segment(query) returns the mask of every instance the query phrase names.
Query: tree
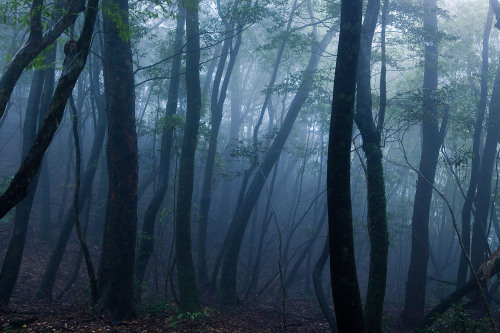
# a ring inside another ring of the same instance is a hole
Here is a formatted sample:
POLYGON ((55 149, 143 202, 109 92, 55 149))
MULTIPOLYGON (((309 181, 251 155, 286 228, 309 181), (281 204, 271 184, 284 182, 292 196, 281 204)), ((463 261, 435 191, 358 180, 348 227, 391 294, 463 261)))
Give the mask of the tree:
MULTIPOLYGON (((209 282, 206 258, 206 244, 208 221, 208 215, 210 208, 211 200, 212 184, 219 131, 223 115, 223 108, 231 76, 242 41, 242 31, 243 25, 239 22, 229 22, 223 15, 222 19, 225 27, 224 40, 212 88, 210 108, 211 114, 211 123, 209 144, 203 180, 202 190, 200 202, 198 237, 198 256, 199 280, 200 284, 205 284, 209 282), (235 30, 236 32, 236 40, 233 46, 233 36, 235 30), (226 62, 229 54, 229 61, 226 69, 226 62), (223 78, 224 68, 225 73, 223 78)), ((239 1, 237 0, 233 4, 233 13, 238 10, 239 1)))
POLYGON ((356 85, 356 77, 360 43, 362 12, 362 0, 348 1, 343 0, 341 4, 341 24, 336 62, 330 126, 329 143, 327 167, 327 188, 331 279, 333 298, 339 332, 365 332, 365 324, 355 265, 350 182, 351 145, 356 85))
MULTIPOLYGON (((462 237, 467 253, 470 254, 470 223, 473 204, 478 182, 480 167, 480 147, 485 113, 487 104, 488 94, 488 87, 489 49, 488 47, 490 34, 493 23, 493 12, 490 7, 487 17, 486 23, 483 34, 482 49, 481 77, 480 90, 480 99, 477 106, 477 116, 474 128, 473 138, 470 179, 462 210, 461 218, 462 226, 462 237)), ((465 284, 468 270, 468 265, 464 254, 461 255, 457 276, 457 289, 465 284)))
POLYGON ((420 160, 419 171, 414 202, 412 221, 412 240, 410 264, 408 271, 405 299, 405 305, 402 314, 403 323, 409 327, 413 327, 423 317, 429 253, 429 218, 432 194, 432 188, 430 184, 434 183, 439 151, 444 138, 446 119, 441 123, 441 131, 438 124, 438 100, 436 95, 438 82, 438 50, 437 27, 437 0, 425 0, 424 33, 425 46, 424 53, 424 70, 422 112, 422 147, 420 160))
POLYGON ((185 76, 186 82, 187 102, 186 117, 179 168, 179 185, 176 206, 177 213, 175 222, 176 226, 175 235, 177 269, 180 297, 180 307, 182 311, 194 313, 200 310, 192 253, 191 238, 191 204, 193 189, 194 167, 194 160, 198 135, 201 105, 201 94, 199 70, 200 60, 199 15, 199 0, 190 0, 185 2, 186 10, 186 72, 185 76))
MULTIPOLYGON (((71 41, 65 51, 65 56, 62 73, 53 96, 46 116, 34 142, 23 161, 19 169, 6 190, 0 198, 0 217, 2 217, 28 194, 29 187, 39 169, 46 151, 60 123, 67 102, 82 70, 85 66, 90 47, 92 35, 97 14, 98 0, 89 0, 84 24, 81 31, 80 37, 77 42, 71 41)), ((27 220, 24 220, 15 227, 16 230, 7 250, 0 274, 0 298, 4 306, 8 304, 19 270, 27 234, 27 220)))
POLYGON ((101 258, 98 273, 99 304, 102 310, 109 313, 116 319, 126 318, 134 314, 133 280, 137 221, 137 199, 138 165, 137 137, 135 127, 135 91, 132 56, 130 41, 128 0, 111 0, 104 2, 105 9, 103 22, 104 32, 104 56, 105 88, 108 124, 107 162, 109 181, 109 186, 106 207, 106 215, 101 258))
POLYGON ((383 311, 386 283, 388 250, 389 246, 387 224, 385 188, 383 170, 381 142, 381 130, 383 126, 383 116, 379 117, 379 124, 374 123, 372 111, 371 74, 371 45, 377 22, 380 5, 380 0, 369 0, 362 27, 357 75, 357 91, 355 120, 363 140, 363 150, 366 156, 367 193, 368 211, 368 231, 370 239, 370 265, 368 287, 365 308, 365 316, 366 322, 371 324, 366 327, 369 332, 383 332, 383 311))
POLYGON ((66 0, 68 11, 49 29, 43 34, 42 22, 43 0, 33 0, 30 13, 30 35, 28 40, 22 48, 17 52, 8 65, 0 80, 0 119, 4 114, 6 107, 17 81, 26 67, 45 49, 56 41, 65 30, 75 22, 77 14, 85 10, 85 0, 66 0))

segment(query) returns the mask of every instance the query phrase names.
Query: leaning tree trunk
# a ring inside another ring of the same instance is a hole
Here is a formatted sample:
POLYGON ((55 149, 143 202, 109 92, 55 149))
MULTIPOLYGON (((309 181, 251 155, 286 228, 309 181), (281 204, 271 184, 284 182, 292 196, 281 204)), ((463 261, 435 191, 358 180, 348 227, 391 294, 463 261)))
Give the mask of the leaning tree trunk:
POLYGON ((188 0, 186 4, 186 75, 185 73, 187 98, 185 125, 179 168, 179 185, 176 206, 175 237, 177 270, 180 298, 180 307, 182 311, 194 313, 200 310, 195 273, 192 255, 191 236, 191 205, 193 189, 194 171, 194 162, 199 126, 201 106, 201 95, 199 70, 200 54, 199 21, 199 0, 188 0))
POLYGON ((429 253, 429 218, 432 193, 432 185, 434 181, 440 147, 444 136, 444 130, 440 133, 438 122, 436 93, 438 80, 438 60, 437 29, 437 0, 425 0, 424 4, 427 9, 424 19, 424 28, 426 38, 424 54, 423 110, 422 119, 422 146, 418 180, 417 181, 412 220, 412 241, 410 263, 406 288, 404 309, 402 313, 403 324, 409 327, 414 326, 423 318, 429 253))
POLYGON ((331 279, 337 326, 340 332, 365 332, 365 325, 355 263, 350 182, 351 147, 357 68, 360 40, 362 13, 362 0, 341 1, 341 25, 335 71, 327 167, 327 188, 331 279))
POLYGON ((74 0, 71 4, 70 10, 64 15, 49 29, 43 33, 41 12, 43 11, 38 9, 43 6, 43 0, 33 0, 30 15, 30 36, 28 40, 21 49, 17 51, 7 66, 0 80, 0 118, 4 116, 4 113, 11 95, 18 80, 24 70, 42 51, 55 42, 66 29, 74 23, 79 13, 85 10, 85 0, 74 0))
POLYGON ((312 46, 311 55, 308 65, 303 75, 297 92, 290 106, 282 125, 262 162, 258 167, 257 172, 254 177, 233 217, 226 237, 221 270, 220 291, 220 296, 223 303, 231 304, 235 304, 239 303, 236 288, 236 280, 238 259, 244 234, 252 211, 257 201, 268 176, 278 159, 294 123, 302 106, 308 98, 314 79, 314 73, 318 65, 321 56, 336 32, 333 29, 328 31, 322 39, 320 43, 314 42, 312 46))
POLYGON ((134 314, 133 284, 137 217, 138 164, 137 138, 135 124, 135 91, 132 54, 129 38, 130 34, 128 20, 129 11, 128 0, 108 0, 105 5, 114 5, 118 9, 119 23, 114 15, 104 12, 104 54, 105 88, 108 122, 107 163, 109 179, 109 185, 106 208, 106 216, 102 247, 102 252, 98 275, 99 304, 102 309, 109 312, 116 319, 123 319, 134 314))

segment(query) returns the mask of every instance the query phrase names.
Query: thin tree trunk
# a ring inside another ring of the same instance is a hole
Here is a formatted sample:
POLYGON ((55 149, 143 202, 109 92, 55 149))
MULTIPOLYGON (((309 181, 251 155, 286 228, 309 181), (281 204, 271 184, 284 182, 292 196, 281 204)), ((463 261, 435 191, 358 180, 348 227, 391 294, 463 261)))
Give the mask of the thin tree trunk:
MULTIPOLYGON (((175 128, 173 124, 167 124, 163 130, 162 135, 158 185, 148 206, 145 214, 142 233, 140 239, 138 255, 135 267, 135 279, 139 286, 142 284, 147 265, 154 248, 154 242, 155 238, 154 233, 156 218, 168 186, 170 170, 170 158, 172 150, 173 136, 175 128)), ((177 22, 174 45, 171 52, 176 55, 172 60, 170 77, 172 77, 169 83, 168 96, 166 111, 166 115, 167 119, 171 119, 175 115, 177 110, 178 94, 181 76, 180 77, 182 56, 181 53, 183 45, 185 17, 185 8, 181 5, 178 6, 177 22)))
MULTIPOLYGON (((480 166, 480 149, 481 137, 488 95, 488 81, 489 55, 489 38, 493 23, 493 12, 490 5, 487 17, 485 28, 483 33, 481 77, 480 92, 480 100, 477 109, 477 116, 474 128, 471 164, 471 171, 469 185, 461 213, 462 235, 464 246, 468 254, 470 254, 470 241, 471 214, 478 181, 480 166)), ((460 258, 459 266, 457 276, 457 289, 461 287, 465 284, 468 270, 468 264, 463 253, 460 258)))
POLYGON ((16 83, 26 67, 45 49, 56 41, 65 30, 74 23, 79 13, 85 10, 85 0, 75 0, 68 12, 43 34, 41 15, 43 11, 38 9, 43 5, 43 0, 33 0, 30 15, 31 19, 30 24, 30 37, 23 47, 16 53, 7 66, 0 80, 0 118, 3 117, 5 110, 16 83))
POLYGON ((322 273, 327 260, 329 256, 329 239, 327 238, 324 245, 320 256, 313 270, 312 275, 315 293, 321 310, 331 329, 335 332, 337 331, 336 322, 335 318, 326 297, 323 289, 322 280, 322 273))
MULTIPOLYGON (((241 26, 236 27, 238 31, 236 37, 235 46, 232 45, 233 41, 232 35, 234 28, 234 24, 226 24, 225 40, 222 49, 212 89, 211 106, 211 126, 207 158, 206 161, 200 203, 198 237, 198 263, 199 283, 202 285, 208 283, 209 280, 206 256, 206 244, 208 217, 211 202, 212 182, 214 170, 218 136, 223 114, 223 108, 230 79, 242 40, 241 26), (228 53, 230 53, 230 58, 225 73, 224 80, 221 86, 221 81, 227 59, 228 53)), ((236 10, 238 1, 234 1, 233 10, 236 10)))

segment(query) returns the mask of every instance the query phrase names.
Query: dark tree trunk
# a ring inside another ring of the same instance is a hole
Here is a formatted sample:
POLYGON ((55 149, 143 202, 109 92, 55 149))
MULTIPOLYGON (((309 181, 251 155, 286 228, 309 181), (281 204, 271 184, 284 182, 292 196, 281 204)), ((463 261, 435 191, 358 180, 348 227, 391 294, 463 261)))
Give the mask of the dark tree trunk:
POLYGON ((357 77, 357 91, 355 120, 364 142, 362 147, 366 157, 367 189, 367 201, 368 206, 367 227, 370 239, 370 265, 365 310, 366 323, 370 323, 366 328, 367 332, 383 332, 383 308, 386 284, 388 248, 389 247, 386 212, 386 199, 383 169, 380 131, 384 123, 379 123, 380 130, 374 121, 372 113, 371 68, 371 47, 380 8, 380 0, 369 0, 368 3, 362 28, 357 77))
POLYGON ((199 74, 200 52, 199 23, 199 0, 189 0, 185 2, 186 10, 186 72, 185 77, 186 81, 187 101, 186 117, 182 149, 179 166, 179 184, 176 208, 175 235, 177 270, 180 298, 180 304, 181 311, 194 313, 200 310, 195 273, 192 255, 191 236, 191 205, 193 189, 194 169, 194 161, 199 128, 201 101, 200 78, 199 74))
POLYGON ((420 173, 417 181, 412 220, 412 240, 411 253, 405 297, 405 305, 402 314, 402 319, 405 326, 414 327, 422 318, 424 313, 425 293, 429 252, 429 218, 432 193, 432 188, 427 182, 433 184, 435 175, 440 147, 445 133, 440 133, 438 122, 437 107, 438 101, 436 95, 438 79, 437 11, 437 0, 425 0, 426 13, 424 19, 424 28, 426 39, 424 55, 423 109, 422 122, 422 148, 419 169, 420 173))
MULTIPOLYGON (((33 181, 28 193, 28 196, 18 204, 14 217, 14 233, 9 246, 12 250, 6 254, 3 266, 7 264, 5 274, 0 276, 0 302, 2 306, 7 306, 16 282, 21 262, 25 243, 29 219, 36 188, 36 181, 33 181)), ((30 90, 23 129, 22 159, 24 158, 35 141, 37 128, 37 121, 45 73, 43 70, 39 70, 34 73, 30 90)))
POLYGON ((102 252, 98 275, 99 303, 100 307, 117 319, 125 318, 134 314, 133 282, 137 220, 138 161, 137 140, 135 125, 135 91, 132 54, 129 39, 130 34, 128 20, 129 11, 128 0, 105 1, 104 5, 113 5, 117 8, 120 21, 118 25, 115 17, 104 13, 104 53, 105 88, 108 123, 107 164, 109 180, 109 185, 106 208, 106 216, 102 247, 102 252))
MULTIPOLYGON (((157 215, 164 198, 168 185, 170 170, 170 159, 172 148, 173 136, 175 128, 173 124, 167 124, 163 130, 162 135, 158 183, 145 214, 142 233, 140 237, 140 244, 135 269, 135 275, 136 283, 141 285, 143 280, 147 265, 154 248, 154 231, 157 215)), ((174 45, 171 52, 176 55, 172 60, 170 77, 172 77, 169 83, 168 96, 166 111, 166 116, 169 120, 175 115, 177 110, 178 94, 181 76, 180 74, 181 70, 182 52, 184 32, 185 16, 185 9, 180 4, 178 8, 177 22, 174 45)))
POLYGON ((312 48, 311 56, 307 67, 303 75, 297 92, 291 104, 281 127, 258 169, 254 177, 234 215, 225 240, 226 246, 223 246, 223 258, 221 271, 220 292, 221 301, 228 304, 235 304, 239 303, 236 288, 236 280, 238 259, 244 234, 252 211, 268 176, 277 161, 289 135, 295 120, 302 106, 307 99, 312 86, 314 73, 316 69, 322 54, 335 34, 334 30, 328 30, 320 43, 314 42, 312 48))
MULTIPOLYGON (((51 237, 51 222, 50 177, 48 169, 48 155, 42 163, 40 183, 41 201, 41 213, 39 226, 41 231, 39 233, 42 240, 49 241, 51 237)), ((42 124, 48 110, 54 89, 55 77, 55 66, 57 45, 57 41, 47 52, 45 61, 45 65, 49 67, 45 71, 45 81, 41 100, 38 126, 42 124)))
POLYGON ((330 263, 332 290, 335 308, 337 325, 340 332, 365 332, 365 324, 357 277, 355 262, 352 217, 350 179, 351 146, 357 69, 360 40, 362 13, 362 0, 341 1, 341 25, 335 72, 330 128, 327 170, 327 188, 329 231, 330 263))
MULTIPOLYGON (((480 100, 477 109, 477 116, 474 128, 472 151, 471 171, 469 185, 463 206, 461 215, 462 229, 462 238, 467 254, 470 254, 470 239, 471 215, 473 203, 476 192, 480 167, 480 149, 481 137, 488 95, 488 75, 489 61, 488 50, 489 38, 493 23, 493 12, 490 7, 487 17, 485 28, 483 33, 481 77, 480 92, 480 100)), ((465 284, 468 270, 468 264, 464 254, 461 254, 457 277, 457 289, 461 287, 465 284)))
POLYGON ((491 187, 493 172, 497 150, 497 145, 499 140, 500 126, 500 66, 496 74, 493 86, 489 109, 489 113, 487 123, 487 132, 482 156, 481 160, 475 201, 476 211, 473 228, 471 250, 471 261, 476 271, 480 265, 486 258, 490 250, 487 240, 486 229, 491 198, 491 187))

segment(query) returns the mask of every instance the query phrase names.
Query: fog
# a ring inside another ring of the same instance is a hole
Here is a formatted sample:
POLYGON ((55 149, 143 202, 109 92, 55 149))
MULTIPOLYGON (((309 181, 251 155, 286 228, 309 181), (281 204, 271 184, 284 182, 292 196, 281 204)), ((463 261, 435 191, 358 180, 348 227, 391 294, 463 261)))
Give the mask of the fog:
POLYGON ((493 330, 499 300, 496 271, 500 231, 498 216, 500 75, 498 64, 500 40, 496 24, 500 5, 495 1, 463 0, 452 1, 414 0, 322 1, 187 1, 183 3, 158 1, 9 1, 1 0, 0 67, 0 213, 0 297, 2 330, 16 328, 11 313, 22 314, 29 307, 43 327, 52 319, 80 332, 79 324, 43 314, 68 311, 88 315, 91 323, 126 331, 121 321, 136 318, 129 331, 153 330, 164 331, 273 331, 408 332, 416 326, 444 332, 493 330), (343 58, 341 33, 353 30, 341 24, 341 11, 346 22, 357 28, 359 55, 343 58), (424 316, 460 287, 467 288, 442 309, 443 317, 424 316), (338 288, 360 296, 360 304, 349 309, 338 288), (349 108, 335 96, 353 82, 357 95, 345 95, 349 108), (352 253, 354 269, 349 285, 335 284, 353 270, 343 264, 352 253), (362 4, 363 23, 347 16, 362 4), (338 73, 355 59, 351 79, 338 73), (333 141, 352 126, 346 141, 333 141), (341 186, 341 177, 347 177, 350 189, 341 186), (152 311, 164 324, 150 321, 152 311), (351 208, 340 200, 347 193, 351 208), (383 169, 375 169, 378 155, 383 169), (459 314, 469 321, 459 325, 459 314), (331 153, 349 149, 348 155, 331 153))

